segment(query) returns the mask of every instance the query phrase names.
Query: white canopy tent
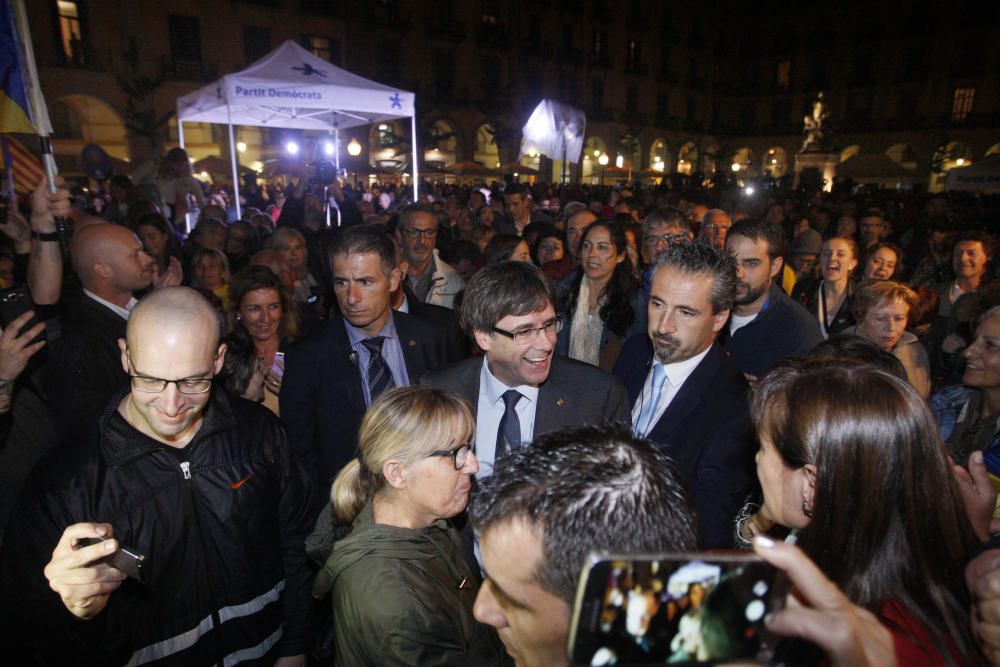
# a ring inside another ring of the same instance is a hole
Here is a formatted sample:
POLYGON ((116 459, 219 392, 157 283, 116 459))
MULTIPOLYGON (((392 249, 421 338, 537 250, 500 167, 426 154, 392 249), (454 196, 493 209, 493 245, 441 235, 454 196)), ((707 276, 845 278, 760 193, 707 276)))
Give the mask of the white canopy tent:
POLYGON ((987 193, 1000 192, 1000 155, 990 155, 970 166, 950 169, 947 174, 946 184, 947 190, 977 191, 987 193))
POLYGON ((418 200, 418 163, 414 93, 396 89, 364 78, 332 65, 289 40, 266 56, 239 72, 227 75, 215 82, 180 98, 177 103, 179 142, 184 147, 183 122, 225 123, 228 127, 237 215, 241 215, 239 203, 239 185, 233 127, 237 125, 330 131, 335 135, 336 163, 339 169, 340 151, 339 130, 383 121, 409 117, 411 122, 412 169, 414 200, 418 200))

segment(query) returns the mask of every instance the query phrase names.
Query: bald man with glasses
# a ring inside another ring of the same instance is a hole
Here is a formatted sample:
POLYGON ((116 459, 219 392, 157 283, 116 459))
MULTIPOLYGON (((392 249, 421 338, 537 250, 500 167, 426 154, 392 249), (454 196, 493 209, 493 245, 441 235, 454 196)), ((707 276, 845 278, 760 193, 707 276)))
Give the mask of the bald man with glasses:
POLYGON ((121 365, 131 381, 106 406, 95 430, 58 451, 35 471, 13 516, 0 559, 0 582, 17 605, 9 605, 0 621, 10 633, 8 647, 16 654, 47 664, 144 664, 229 664, 250 658, 277 665, 303 665, 310 645, 310 573, 304 553, 304 540, 312 526, 311 489, 304 470, 294 461, 283 429, 275 416, 263 407, 212 386, 225 356, 213 307, 190 288, 172 287, 152 292, 131 311, 125 339, 119 341, 121 365))

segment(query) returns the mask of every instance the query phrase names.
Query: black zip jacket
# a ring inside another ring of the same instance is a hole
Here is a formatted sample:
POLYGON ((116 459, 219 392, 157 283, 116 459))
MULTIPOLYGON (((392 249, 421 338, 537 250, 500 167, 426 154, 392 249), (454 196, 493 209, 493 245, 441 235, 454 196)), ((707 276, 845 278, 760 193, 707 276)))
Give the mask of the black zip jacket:
POLYGON ((125 421, 116 410, 124 391, 109 403, 94 433, 60 449, 33 474, 11 520, 0 561, 6 617, 0 625, 8 655, 24 656, 30 664, 155 664, 159 665, 272 664, 278 656, 306 653, 311 637, 308 621, 311 577, 302 545, 310 529, 310 490, 305 472, 291 458, 285 435, 277 419, 266 408, 214 388, 198 433, 185 449, 174 449, 145 436, 125 421), (104 610, 88 622, 76 619, 48 586, 43 571, 66 526, 87 521, 110 523, 119 542, 146 556, 145 583, 127 580, 112 593, 104 610))

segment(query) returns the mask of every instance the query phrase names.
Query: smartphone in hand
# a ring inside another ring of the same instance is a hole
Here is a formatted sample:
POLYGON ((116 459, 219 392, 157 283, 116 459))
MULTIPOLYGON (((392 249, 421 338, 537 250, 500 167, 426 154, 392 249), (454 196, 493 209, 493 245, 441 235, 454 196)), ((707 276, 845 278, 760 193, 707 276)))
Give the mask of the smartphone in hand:
POLYGON ((783 608, 788 584, 782 572, 752 554, 726 555, 711 553, 662 554, 592 554, 582 573, 573 612, 568 649, 573 665, 723 664, 727 662, 757 662, 769 659, 778 640, 764 626, 765 616, 783 608))

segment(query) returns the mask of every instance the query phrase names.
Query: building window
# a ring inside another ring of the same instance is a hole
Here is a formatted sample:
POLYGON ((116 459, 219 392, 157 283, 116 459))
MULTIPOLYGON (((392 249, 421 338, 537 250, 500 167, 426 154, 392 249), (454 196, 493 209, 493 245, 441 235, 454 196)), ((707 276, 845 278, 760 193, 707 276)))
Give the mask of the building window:
POLYGON ((952 113, 952 120, 957 121, 961 121, 965 120, 973 108, 975 93, 976 89, 972 87, 966 88, 958 88, 954 90, 952 113))
POLYGON ((604 106, 603 80, 595 78, 591 82, 591 108, 601 110, 604 106))
POLYGON ((191 76, 196 76, 200 73, 201 63, 200 34, 199 18, 191 16, 168 14, 168 24, 171 55, 177 75, 182 77, 191 76))
POLYGON ((303 46, 312 54, 336 65, 340 65, 340 45, 339 40, 323 36, 309 35, 303 36, 303 46))
POLYGON ((776 86, 782 90, 788 90, 790 86, 791 64, 790 60, 786 60, 778 63, 776 71, 776 86))
POLYGON ((593 43, 593 57, 597 60, 602 60, 608 57, 608 33, 605 31, 595 31, 593 43))
POLYGON ((641 43, 635 39, 628 39, 626 46, 626 66, 627 70, 634 71, 639 67, 641 60, 641 43))
POLYGON ((636 112, 638 109, 638 90, 636 86, 628 86, 626 90, 626 110, 629 112, 636 112))
POLYGON ((68 1, 61 0, 57 1, 62 53, 67 64, 82 65, 85 61, 83 50, 83 44, 79 3, 68 1))
POLYGON ((255 62, 269 53, 271 49, 271 32, 269 28, 264 28, 253 26, 244 26, 244 45, 245 59, 247 64, 255 62))

